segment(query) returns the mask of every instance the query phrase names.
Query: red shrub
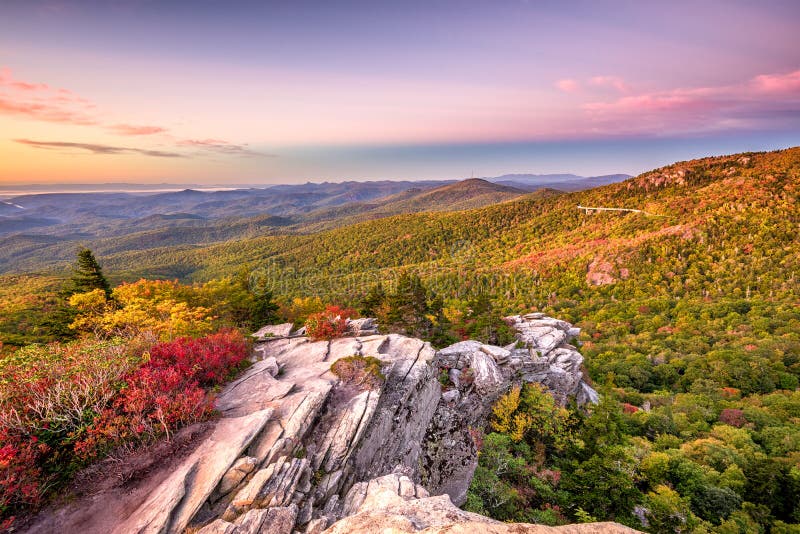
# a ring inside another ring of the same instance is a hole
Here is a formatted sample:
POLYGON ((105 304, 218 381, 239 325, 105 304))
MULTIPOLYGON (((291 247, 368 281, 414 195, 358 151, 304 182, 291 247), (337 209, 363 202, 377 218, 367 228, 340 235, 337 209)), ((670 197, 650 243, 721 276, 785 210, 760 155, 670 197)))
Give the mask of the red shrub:
POLYGON ((741 393, 739 389, 731 387, 723 387, 720 391, 723 397, 728 398, 732 398, 739 397, 741 393))
MULTIPOLYGON (((39 504, 41 498, 42 474, 40 466, 42 455, 48 451, 48 446, 38 442, 37 437, 12 436, 0 430, 0 487, 0 518, 5 515, 5 511, 23 506, 39 504)), ((7 523, 10 527, 13 517, 7 523)))
POLYGON ((719 421, 725 424, 739 428, 745 425, 747 422, 742 410, 729 408, 722 410, 719 417, 719 421))
POLYGON ((90 458, 110 448, 124 444, 148 441, 165 434, 169 437, 170 432, 176 428, 202 420, 213 411, 213 399, 201 386, 210 387, 224 382, 241 363, 247 354, 247 346, 240 333, 233 331, 224 331, 198 339, 182 338, 172 342, 158 344, 150 350, 150 359, 125 379, 127 385, 115 399, 111 408, 105 410, 96 418, 83 439, 75 444, 75 450, 82 458, 90 458))
POLYGON ((197 339, 183 338, 171 342, 157 344, 149 350, 150 359, 142 368, 162 369, 175 368, 186 380, 196 380, 203 388, 223 383, 247 356, 247 348, 243 337, 239 332, 231 330, 226 330, 197 339))
POLYGON ((138 364, 125 345, 93 341, 81 341, 68 344, 33 345, 19 350, 0 361, 0 530, 10 525, 8 515, 40 503, 43 490, 59 483, 70 473, 72 454, 72 439, 89 425, 94 415, 108 407, 117 393, 122 377, 138 364))
POLYGON ((343 308, 337 305, 329 305, 325 308, 325 312, 332 315, 337 315, 345 319, 351 319, 357 317, 358 313, 355 309, 351 308, 343 308))
POLYGON ((623 403, 622 405, 622 409, 623 413, 630 414, 636 413, 640 410, 637 406, 627 403, 623 403))
POLYGON ((346 332, 347 323, 347 319, 355 315, 354 310, 348 309, 343 309, 337 306, 327 306, 325 311, 310 315, 306 321, 305 325, 307 335, 314 340, 329 340, 340 337, 346 332))

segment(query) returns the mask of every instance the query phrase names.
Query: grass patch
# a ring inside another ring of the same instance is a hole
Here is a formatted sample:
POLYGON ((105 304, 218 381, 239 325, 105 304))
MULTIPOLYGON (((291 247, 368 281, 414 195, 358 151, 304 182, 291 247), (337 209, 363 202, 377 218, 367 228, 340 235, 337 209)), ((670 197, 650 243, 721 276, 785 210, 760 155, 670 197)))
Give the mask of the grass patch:
POLYGON ((365 389, 378 389, 385 381, 385 377, 381 371, 383 363, 377 358, 354 355, 337 360, 331 366, 331 372, 345 383, 349 383, 354 384, 365 389))

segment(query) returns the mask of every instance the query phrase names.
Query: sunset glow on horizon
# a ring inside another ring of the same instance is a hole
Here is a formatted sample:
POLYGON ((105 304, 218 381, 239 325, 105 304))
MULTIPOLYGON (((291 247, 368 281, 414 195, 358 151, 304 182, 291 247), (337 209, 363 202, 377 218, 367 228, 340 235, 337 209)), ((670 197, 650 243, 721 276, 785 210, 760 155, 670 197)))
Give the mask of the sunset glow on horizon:
POLYGON ((333 180, 458 178, 520 172, 635 173, 672 161, 716 153, 782 148, 800 144, 800 4, 793 2, 712 1, 671 3, 510 1, 363 2, 69 1, 9 1, 0 4, 0 184, 132 182, 149 183, 264 183, 333 180))

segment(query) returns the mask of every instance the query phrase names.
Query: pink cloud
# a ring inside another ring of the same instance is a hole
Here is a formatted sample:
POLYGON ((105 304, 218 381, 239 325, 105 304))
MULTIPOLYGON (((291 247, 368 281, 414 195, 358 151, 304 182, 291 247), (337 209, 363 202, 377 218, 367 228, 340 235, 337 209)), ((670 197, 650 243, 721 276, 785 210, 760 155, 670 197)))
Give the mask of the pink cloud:
MULTIPOLYGON (((33 83, 15 79, 10 69, 0 67, 0 114, 18 116, 41 121, 63 123, 85 126, 97 126, 121 136, 145 136, 168 133, 167 128, 151 125, 138 125, 123 123, 108 124, 101 117, 95 104, 63 88, 55 88, 43 83, 33 83)), ((237 144, 217 139, 176 140, 168 136, 178 147, 195 147, 222 154, 243 156, 264 155, 250 149, 244 144, 237 144)), ((111 147, 115 149, 101 152, 106 154, 139 153, 146 155, 153 155, 174 154, 157 150, 111 147)), ((66 147, 71 145, 67 141, 49 142, 48 146, 57 146, 66 147)), ((33 142, 23 143, 34 147, 33 142)))
POLYGON ((622 93, 628 93, 631 89, 622 78, 615 76, 595 76, 590 79, 589 83, 594 86, 603 87, 610 87, 622 93))
POLYGON ((236 155, 263 156, 267 155, 252 150, 245 144, 237 144, 222 140, 216 139, 186 139, 179 140, 177 144, 181 146, 194 147, 223 154, 236 155))
POLYGON ((771 93, 791 93, 800 94, 800 69, 792 72, 784 74, 776 74, 756 76, 752 81, 752 85, 755 90, 771 93))
POLYGON ((117 124, 108 127, 108 130, 121 135, 131 136, 152 135, 167 132, 167 129, 157 126, 145 126, 126 124, 117 124))
POLYGON ((578 82, 573 79, 563 79, 556 82, 555 86, 560 90, 567 93, 575 93, 580 91, 580 86, 578 82))
POLYGON ((215 139, 186 139, 178 142, 178 144, 186 146, 216 147, 226 146, 231 144, 223 140, 215 139))
POLYGON ((635 113, 640 112, 660 112, 688 110, 698 111, 715 106, 714 101, 702 97, 700 93, 683 92, 679 90, 674 92, 647 94, 632 96, 626 96, 610 102, 591 102, 582 106, 585 110, 598 113, 625 112, 635 113))
POLYGON ((38 149, 67 151, 67 153, 71 153, 76 150, 81 151, 86 151, 92 154, 105 155, 130 154, 138 154, 153 157, 180 158, 186 156, 179 153, 133 147, 123 147, 99 144, 87 143, 80 143, 60 141, 40 141, 28 139, 14 139, 15 142, 38 149))
MULTIPOLYGON (((636 93, 628 88, 625 95, 610 99, 600 99, 596 96, 582 106, 588 120, 587 128, 596 133, 619 134, 640 133, 666 134, 671 132, 712 131, 733 128, 771 128, 791 121, 791 112, 800 113, 800 70, 788 73, 759 75, 738 84, 694 87, 636 93)), ((591 85, 614 85, 615 81, 605 79, 591 85)))
POLYGON ((93 115, 94 105, 85 99, 81 98, 67 90, 54 88, 42 83, 32 83, 15 79, 9 68, 1 68, 0 73, 0 113, 22 116, 43 121, 89 125, 96 124, 97 120, 93 115))
POLYGON ((83 109, 58 102, 53 103, 49 103, 45 101, 20 101, 16 99, 12 99, 0 94, 0 114, 15 115, 26 117, 49 122, 69 123, 80 125, 91 125, 96 124, 94 118, 83 109))

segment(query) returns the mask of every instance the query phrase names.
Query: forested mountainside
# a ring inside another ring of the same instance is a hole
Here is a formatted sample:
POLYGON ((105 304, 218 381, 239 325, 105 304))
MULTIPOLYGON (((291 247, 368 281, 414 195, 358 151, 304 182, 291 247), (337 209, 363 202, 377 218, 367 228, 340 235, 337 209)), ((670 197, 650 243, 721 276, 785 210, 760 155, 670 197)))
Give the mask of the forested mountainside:
POLYGON ((333 184, 307 184, 300 186, 279 186, 263 189, 206 192, 189 190, 146 196, 138 196, 119 193, 38 195, 14 198, 28 206, 15 215, 0 218, 0 272, 15 272, 64 266, 79 245, 90 243, 96 251, 105 255, 168 246, 209 244, 270 235, 289 235, 343 226, 358 221, 383 217, 394 214, 427 211, 450 211, 485 206, 524 195, 525 191, 481 180, 466 180, 444 185, 440 182, 376 182, 333 184))
POLYGON ((330 208, 309 213, 303 217, 303 223, 300 228, 304 233, 343 226, 369 219, 383 218, 391 215, 435 211, 458 211, 482 207, 513 199, 526 194, 526 190, 505 185, 492 183, 482 179, 470 179, 431 189, 414 188, 370 203, 354 203, 335 208, 330 208))
POLYGON ((519 174, 510 174, 486 179, 492 182, 529 191, 534 191, 543 188, 556 189, 562 191, 578 191, 619 182, 632 177, 626 174, 616 174, 588 177, 584 177, 568 174, 540 175, 519 174))
MULTIPOLYGON (((468 337, 499 345, 513 341, 500 317, 523 311, 541 311, 577 325, 586 372, 603 399, 595 408, 560 407, 538 388, 513 389, 498 400, 489 427, 475 434, 480 460, 465 508, 507 521, 566 522, 612 519, 651 532, 796 532, 800 519, 800 298, 797 232, 799 227, 800 147, 776 152, 741 154, 676 163, 616 184, 576 193, 542 192, 468 211, 407 213, 306 234, 264 236, 208 246, 171 246, 98 255, 106 273, 115 281, 148 278, 180 279, 173 282, 140 281, 116 286, 110 300, 101 292, 77 293, 65 304, 57 274, 3 276, 0 335, 17 363, 54 357, 43 346, 14 348, 27 342, 78 337, 79 345, 94 336, 153 329, 164 339, 177 334, 205 335, 222 326, 255 327, 245 319, 255 313, 336 330, 336 318, 357 313, 325 305, 351 306, 376 317, 384 329, 428 339, 438 348, 468 337), (638 209, 634 212, 581 209, 577 207, 638 209)), ((439 379, 444 387, 453 386, 446 372, 439 379)))
POLYGON ((797 226, 798 148, 778 152, 711 158, 676 164, 649 172, 627 181, 583 192, 558 195, 541 192, 510 202, 464 212, 405 214, 308 235, 270 236, 225 243, 208 247, 158 248, 106 256, 104 260, 115 272, 130 271, 130 276, 155 274, 202 281, 226 273, 232 265, 274 266, 275 278, 289 292, 314 293, 354 279, 363 287, 365 278, 389 280, 400 269, 411 269, 438 283, 459 280, 458 287, 467 292, 471 284, 490 283, 501 289, 508 305, 543 304, 554 290, 563 298, 596 285, 594 292, 639 287, 663 296, 739 294, 790 289, 797 262, 792 245, 797 226), (636 208, 648 213, 603 212, 589 213, 576 206, 636 208))

